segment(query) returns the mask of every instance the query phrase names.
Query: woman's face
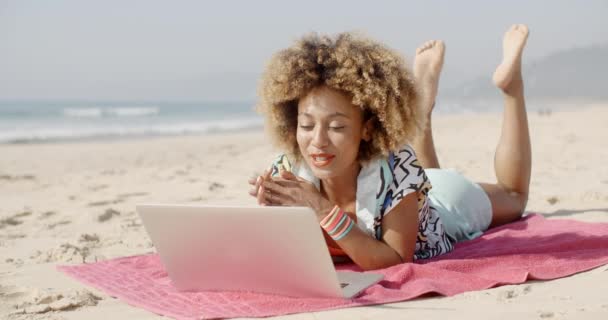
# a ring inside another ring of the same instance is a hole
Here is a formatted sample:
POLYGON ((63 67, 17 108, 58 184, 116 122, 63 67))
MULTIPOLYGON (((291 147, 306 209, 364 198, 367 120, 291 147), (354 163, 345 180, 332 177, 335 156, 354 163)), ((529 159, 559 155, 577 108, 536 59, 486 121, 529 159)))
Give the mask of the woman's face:
POLYGON ((352 104, 350 98, 339 91, 323 86, 314 89, 299 101, 298 105, 297 132, 297 140, 302 157, 309 166, 316 177, 322 179, 338 177, 359 168, 359 164, 357 160, 360 143, 364 135, 363 115, 360 109, 352 104))

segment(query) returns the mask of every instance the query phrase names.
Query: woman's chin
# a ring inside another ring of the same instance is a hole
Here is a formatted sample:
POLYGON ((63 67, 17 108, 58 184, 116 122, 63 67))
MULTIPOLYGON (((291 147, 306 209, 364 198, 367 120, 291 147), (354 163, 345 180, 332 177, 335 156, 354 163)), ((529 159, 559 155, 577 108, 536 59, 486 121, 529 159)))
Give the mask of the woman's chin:
POLYGON ((320 167, 310 166, 311 170, 313 174, 316 178, 322 179, 326 179, 335 177, 336 175, 335 171, 328 167, 318 168, 320 167))

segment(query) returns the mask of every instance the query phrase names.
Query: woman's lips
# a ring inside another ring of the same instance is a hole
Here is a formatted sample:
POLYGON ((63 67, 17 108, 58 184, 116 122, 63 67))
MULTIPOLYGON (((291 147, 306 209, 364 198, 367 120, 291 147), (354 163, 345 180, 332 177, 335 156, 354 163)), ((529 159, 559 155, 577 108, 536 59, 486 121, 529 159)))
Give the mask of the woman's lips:
POLYGON ((319 168, 327 166, 332 162, 335 157, 334 155, 326 154, 313 154, 312 156, 311 154, 312 162, 314 166, 319 168))

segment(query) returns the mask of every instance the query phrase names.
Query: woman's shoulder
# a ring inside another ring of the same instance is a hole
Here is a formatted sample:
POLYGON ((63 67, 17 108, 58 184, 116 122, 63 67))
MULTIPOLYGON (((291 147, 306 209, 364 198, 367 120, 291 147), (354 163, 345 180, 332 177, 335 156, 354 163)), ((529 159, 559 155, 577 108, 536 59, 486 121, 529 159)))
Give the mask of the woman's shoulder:
POLYGON ((420 190, 424 184, 428 182, 428 179, 424 170, 424 169, 417 159, 414 149, 407 143, 396 152, 390 154, 388 159, 389 165, 392 171, 394 186, 399 189, 404 188, 418 190, 420 190))
POLYGON ((408 143, 396 151, 389 154, 388 160, 391 165, 392 171, 398 170, 405 167, 413 167, 422 170, 414 150, 408 143))

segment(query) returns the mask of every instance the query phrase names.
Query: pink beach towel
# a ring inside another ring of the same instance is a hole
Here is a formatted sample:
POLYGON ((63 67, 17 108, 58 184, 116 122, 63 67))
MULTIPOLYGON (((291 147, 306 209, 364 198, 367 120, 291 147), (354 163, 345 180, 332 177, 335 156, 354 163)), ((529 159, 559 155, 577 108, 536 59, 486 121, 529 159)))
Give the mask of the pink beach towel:
MULTIPOLYGON (((522 283, 529 279, 547 280, 563 277, 594 268, 608 263, 608 223, 588 223, 569 220, 547 220, 539 215, 530 215, 520 221, 491 230, 478 239, 457 244, 454 251, 433 259, 400 265, 377 271, 385 274, 385 280, 369 288, 355 299, 304 299, 245 292, 206 292, 188 293, 175 291, 156 254, 120 258, 101 262, 72 266, 59 266, 59 270, 81 281, 129 303, 159 314, 180 319, 197 319, 243 317, 260 317, 325 310, 408 300, 429 293, 450 296, 468 291, 481 290, 501 285, 522 283)), ((340 269, 358 270, 355 265, 340 266, 340 269)))

